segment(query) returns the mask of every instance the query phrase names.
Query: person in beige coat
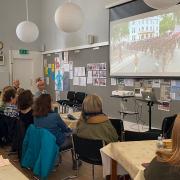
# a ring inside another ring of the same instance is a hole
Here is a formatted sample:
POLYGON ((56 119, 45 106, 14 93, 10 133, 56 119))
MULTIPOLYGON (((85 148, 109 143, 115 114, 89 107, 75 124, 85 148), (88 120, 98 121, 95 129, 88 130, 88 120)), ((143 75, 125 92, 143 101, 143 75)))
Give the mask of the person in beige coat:
POLYGON ((105 115, 102 111, 102 102, 100 98, 96 95, 88 95, 84 100, 82 106, 82 110, 80 118, 77 124, 77 136, 84 138, 91 139, 97 139, 104 140, 106 144, 111 143, 109 142, 114 142, 118 141, 118 136, 116 131, 109 120, 107 115, 105 115))

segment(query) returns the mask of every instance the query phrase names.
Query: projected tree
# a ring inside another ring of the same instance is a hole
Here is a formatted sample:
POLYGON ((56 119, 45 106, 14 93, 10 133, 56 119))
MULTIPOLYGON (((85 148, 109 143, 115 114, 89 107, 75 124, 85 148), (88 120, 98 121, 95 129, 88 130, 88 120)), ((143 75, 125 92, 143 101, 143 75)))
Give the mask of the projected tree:
POLYGON ((168 32, 169 31, 173 31, 175 27, 175 20, 173 14, 168 14, 166 15, 162 15, 161 18, 162 18, 160 22, 160 34, 162 35, 168 32))

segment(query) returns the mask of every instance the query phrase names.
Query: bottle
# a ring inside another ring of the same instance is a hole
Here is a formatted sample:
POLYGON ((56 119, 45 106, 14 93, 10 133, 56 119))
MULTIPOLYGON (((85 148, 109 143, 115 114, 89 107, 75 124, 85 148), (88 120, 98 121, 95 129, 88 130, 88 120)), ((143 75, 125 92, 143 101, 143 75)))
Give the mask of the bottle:
POLYGON ((158 135, 157 148, 159 149, 163 148, 163 138, 161 133, 159 137, 158 135))

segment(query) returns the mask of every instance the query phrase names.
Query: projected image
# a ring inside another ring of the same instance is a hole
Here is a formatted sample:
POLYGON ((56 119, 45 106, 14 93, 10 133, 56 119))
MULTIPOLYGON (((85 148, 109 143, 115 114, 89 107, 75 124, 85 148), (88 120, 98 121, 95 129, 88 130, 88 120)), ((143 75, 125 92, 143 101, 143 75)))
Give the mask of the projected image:
POLYGON ((177 8, 169 12, 166 13, 161 10, 162 14, 156 15, 152 15, 152 12, 147 15, 148 13, 142 15, 142 17, 131 20, 119 20, 111 23, 110 28, 110 71, 111 75, 118 76, 124 75, 139 76, 162 76, 170 75, 175 76, 180 75, 180 12, 177 8))

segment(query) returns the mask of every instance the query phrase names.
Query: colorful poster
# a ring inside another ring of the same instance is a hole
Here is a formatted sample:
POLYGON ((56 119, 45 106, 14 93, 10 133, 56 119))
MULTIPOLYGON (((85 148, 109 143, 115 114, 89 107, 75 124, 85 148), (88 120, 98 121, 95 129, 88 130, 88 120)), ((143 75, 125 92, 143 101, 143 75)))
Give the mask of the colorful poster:
POLYGON ((56 57, 55 60, 55 90, 58 91, 63 91, 63 74, 64 74, 63 70, 62 63, 59 57, 56 57))

